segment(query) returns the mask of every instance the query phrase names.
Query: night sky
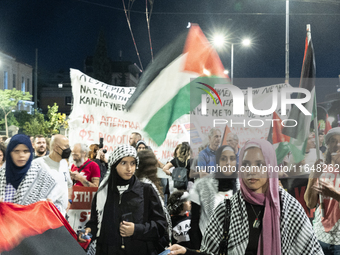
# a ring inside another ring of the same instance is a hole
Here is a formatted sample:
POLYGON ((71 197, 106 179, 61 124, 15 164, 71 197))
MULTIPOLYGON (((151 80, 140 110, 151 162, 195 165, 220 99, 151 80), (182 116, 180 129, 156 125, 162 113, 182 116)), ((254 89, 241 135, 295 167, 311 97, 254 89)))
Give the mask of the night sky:
MULTIPOLYGON (((39 51, 39 68, 43 70, 55 71, 73 68, 83 71, 84 58, 89 55, 93 55, 100 30, 104 31, 107 40, 109 57, 113 60, 119 60, 119 51, 123 51, 123 59, 140 65, 134 47, 123 9, 122 0, 0 0, 0 51, 13 56, 19 60, 34 66, 36 47, 39 51)), ((150 26, 154 54, 186 29, 188 22, 198 23, 208 38, 216 31, 222 31, 235 42, 246 36, 252 38, 253 44, 251 48, 246 49, 236 44, 234 54, 234 77, 281 78, 284 82, 285 72, 285 0, 211 0, 207 1, 197 0, 154 0, 150 26)), ((303 57, 306 32, 306 24, 311 24, 312 36, 316 56, 317 78, 333 78, 332 82, 334 86, 327 85, 322 91, 317 89, 317 93, 335 92, 335 86, 338 82, 340 59, 339 43, 340 39, 339 27, 340 23, 340 4, 333 0, 305 0, 296 1, 290 0, 290 77, 298 78, 300 75, 303 57)), ((151 57, 145 13, 145 1, 135 0, 131 10, 131 24, 144 69, 151 60, 151 57)), ((225 51, 218 51, 226 69, 230 69, 230 47, 226 46, 225 51)), ((126 5, 130 1, 124 0, 126 5)))

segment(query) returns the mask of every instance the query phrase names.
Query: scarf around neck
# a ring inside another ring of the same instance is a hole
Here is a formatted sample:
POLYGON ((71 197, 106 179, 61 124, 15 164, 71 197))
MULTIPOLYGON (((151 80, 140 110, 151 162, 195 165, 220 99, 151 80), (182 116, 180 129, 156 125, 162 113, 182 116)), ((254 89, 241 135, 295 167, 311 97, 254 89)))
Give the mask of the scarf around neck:
MULTIPOLYGON (((256 193, 248 188, 243 181, 240 170, 239 173, 241 190, 244 200, 251 204, 265 206, 265 209, 263 219, 262 232, 260 235, 257 254, 260 255, 281 255, 280 219, 280 200, 279 193, 278 174, 274 172, 268 172, 268 180, 269 184, 265 194, 256 193)), ((261 150, 265 160, 267 168, 277 166, 277 161, 275 152, 273 146, 267 140, 255 139, 254 140, 248 141, 241 150, 240 155, 240 160, 239 169, 242 165, 242 161, 246 150, 251 147, 259 147, 261 150)))

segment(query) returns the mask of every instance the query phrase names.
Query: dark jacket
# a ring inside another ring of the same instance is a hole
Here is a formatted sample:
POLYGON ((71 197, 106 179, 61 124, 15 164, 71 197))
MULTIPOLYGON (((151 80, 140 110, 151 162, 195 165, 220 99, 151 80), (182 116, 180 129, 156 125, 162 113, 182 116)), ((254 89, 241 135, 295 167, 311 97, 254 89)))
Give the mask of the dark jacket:
MULTIPOLYGON (((105 206, 100 235, 97 241, 97 255, 98 249, 102 251, 101 254, 125 254, 129 255, 136 254, 137 250, 139 255, 144 255, 158 254, 155 249, 156 245, 165 232, 167 224, 158 196, 150 184, 141 183, 136 177, 134 181, 129 187, 121 196, 116 188, 112 193, 112 189, 109 190, 105 206), (122 238, 119 233, 119 225, 122 220, 122 215, 130 214, 127 218, 135 224, 135 228, 134 233, 131 237, 127 237, 123 240, 125 248, 124 250, 121 249, 122 243, 122 238), (148 195, 144 196, 144 191, 148 195)), ((95 195, 92 204, 90 221, 85 226, 90 227, 92 235, 95 237, 97 232, 97 216, 96 209, 97 195, 95 195)))

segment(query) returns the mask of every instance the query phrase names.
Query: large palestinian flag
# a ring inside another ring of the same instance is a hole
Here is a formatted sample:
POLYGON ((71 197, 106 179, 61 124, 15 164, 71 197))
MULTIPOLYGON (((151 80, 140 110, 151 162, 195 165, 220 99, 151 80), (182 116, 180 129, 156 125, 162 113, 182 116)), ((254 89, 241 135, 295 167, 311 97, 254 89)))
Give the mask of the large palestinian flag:
MULTIPOLYGON (((309 90, 311 94, 311 99, 303 105, 312 115, 306 115, 294 104, 292 108, 288 119, 294 119, 298 124, 294 127, 283 127, 282 134, 290 137, 290 144, 291 148, 295 147, 295 149, 299 150, 304 156, 308 137, 310 132, 310 127, 311 121, 315 118, 317 114, 315 88, 315 63, 314 50, 311 38, 310 33, 307 33, 305 44, 305 50, 302 69, 301 74, 300 83, 299 87, 309 90)), ((294 121, 287 121, 287 126, 294 126, 294 121)), ((301 157, 294 158, 295 164, 302 160, 301 157)), ((306 95, 299 93, 297 98, 304 98, 306 95)), ((293 154, 293 156, 297 154, 293 154)))
MULTIPOLYGON (((161 50, 152 63, 148 65, 139 82, 136 90, 127 103, 125 107, 135 109, 143 109, 143 114, 137 118, 144 129, 155 142, 160 146, 164 141, 169 129, 173 122, 184 114, 188 114, 190 110, 198 106, 201 102, 201 94, 206 93, 202 90, 194 90, 198 93, 194 98, 190 92, 190 83, 199 77, 225 77, 223 65, 216 52, 211 46, 207 39, 198 25, 192 25, 190 29, 176 39, 170 44, 161 50)), ((210 82, 212 87, 215 85, 210 82)))
POLYGON ((1 255, 85 255, 86 253, 76 240, 75 233, 56 207, 52 203, 46 202, 39 202, 26 206, 15 204, 2 202, 0 206, 0 251, 1 255))

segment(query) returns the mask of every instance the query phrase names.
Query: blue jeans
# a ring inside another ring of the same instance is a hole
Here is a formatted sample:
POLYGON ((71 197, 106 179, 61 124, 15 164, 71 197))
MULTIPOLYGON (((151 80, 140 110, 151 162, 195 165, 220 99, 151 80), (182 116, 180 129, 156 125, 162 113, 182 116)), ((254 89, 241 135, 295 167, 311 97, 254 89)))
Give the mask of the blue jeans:
POLYGON ((334 245, 325 243, 319 240, 319 242, 322 248, 325 255, 340 255, 340 245, 334 245))

